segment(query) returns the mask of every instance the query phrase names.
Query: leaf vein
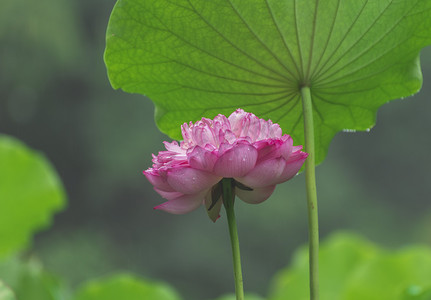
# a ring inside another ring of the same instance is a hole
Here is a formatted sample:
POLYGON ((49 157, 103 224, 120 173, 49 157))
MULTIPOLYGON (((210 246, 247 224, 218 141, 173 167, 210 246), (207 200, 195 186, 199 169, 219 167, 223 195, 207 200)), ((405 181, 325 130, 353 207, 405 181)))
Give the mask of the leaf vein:
MULTIPOLYGON (((270 99, 266 101, 253 103, 241 105, 241 107, 245 107, 256 106, 264 104, 274 103, 284 99, 294 94, 295 93, 287 93, 279 97, 273 98, 275 99, 270 99)), ((233 109, 239 108, 233 105, 228 105, 230 106, 217 106, 209 108, 204 110, 204 113, 208 112, 210 110, 222 110, 220 109, 235 108, 233 109)), ((265 113, 261 115, 263 116, 265 113)))
POLYGON ((224 40, 235 49, 256 63, 262 67, 288 81, 292 81, 292 79, 287 77, 270 67, 263 63, 259 60, 238 47, 230 40, 212 25, 202 14, 198 12, 191 2, 192 1, 188 0, 189 3, 193 9, 196 15, 204 22, 215 32, 224 40))
POLYGON ((283 82, 284 84, 285 80, 266 75, 255 71, 236 64, 230 61, 224 59, 220 57, 193 44, 187 40, 182 37, 182 36, 177 34, 173 31, 169 29, 170 28, 159 19, 156 15, 149 11, 146 11, 150 14, 162 24, 165 28, 166 29, 158 28, 153 28, 147 24, 145 24, 140 21, 135 19, 135 21, 149 28, 153 29, 167 32, 171 34, 192 48, 197 50, 213 58, 233 67, 237 68, 250 73, 276 81, 283 82))
MULTIPOLYGON (((248 30, 255 38, 265 49, 270 55, 274 57, 281 66, 294 78, 295 78, 295 74, 287 67, 275 53, 263 42, 257 34, 250 26, 244 18, 233 4, 231 0, 227 0, 228 4, 229 3, 236 14, 241 20, 248 30)), ((290 78, 288 78, 290 82, 294 81, 290 78)))
MULTIPOLYGON (((319 79, 319 81, 323 82, 328 79, 337 74, 342 70, 349 66, 356 61, 365 55, 371 50, 396 28, 406 17, 408 12, 410 12, 413 7, 413 5, 410 10, 405 14, 390 28, 384 33, 382 35, 378 40, 363 51, 352 60, 346 63, 338 69, 333 72, 325 77, 319 79)), ((343 77, 346 77, 357 72, 366 67, 372 64, 376 61, 384 56, 411 38, 408 37, 390 48, 390 49, 380 55, 375 57, 366 64, 360 67, 352 72, 345 74, 343 74, 343 77)), ((350 49, 346 51, 346 53, 351 50, 350 49)))
MULTIPOLYGON (((126 63, 117 63, 117 65, 124 65, 128 67, 116 71, 117 75, 125 72, 135 66, 149 66, 154 65, 175 63, 177 64, 193 70, 197 72, 201 73, 218 78, 245 83, 252 85, 256 85, 268 87, 282 88, 287 86, 284 84, 282 85, 268 84, 260 82, 251 81, 235 78, 233 78, 202 70, 192 65, 187 64, 170 57, 163 54, 158 53, 156 54, 168 60, 166 61, 152 62, 146 63, 142 63, 136 62, 128 64, 126 63)), ((126 52, 130 51, 130 49, 123 49, 115 51, 111 51, 111 53, 126 52)), ((117 37, 130 45, 132 44, 121 37, 117 37)), ((146 51, 149 53, 154 53, 156 52, 150 51, 146 51)))
POLYGON ((300 66, 300 77, 302 81, 304 78, 303 69, 304 71, 304 65, 301 46, 299 35, 299 32, 297 14, 297 7, 296 0, 294 0, 294 10, 293 8, 294 14, 295 27, 296 33, 296 37, 298 49, 299 58, 300 66))
POLYGON ((316 0, 314 17, 313 20, 313 26, 311 40, 310 45, 309 56, 309 60, 305 77, 306 80, 309 80, 310 69, 312 64, 313 58, 313 54, 315 38, 316 30, 317 16, 318 12, 319 0, 316 0))
POLYGON ((330 41, 332 37, 333 30, 338 16, 340 4, 341 0, 338 0, 334 18, 332 18, 332 22, 330 30, 328 36, 326 40, 325 45, 323 48, 324 49, 317 62, 313 72, 310 76, 310 81, 311 79, 311 82, 314 77, 314 75, 320 64, 325 54, 330 41))
POLYGON ((300 76, 300 71, 297 63, 293 56, 293 54, 288 45, 285 37, 282 33, 278 23, 275 18, 275 16, 269 4, 268 0, 265 0, 266 5, 268 9, 268 11, 271 17, 273 23, 280 37, 283 42, 283 44, 293 63, 295 67, 297 73, 298 79, 300 76))
MULTIPOLYGON (((334 55, 339 49, 340 47, 346 39, 349 34, 362 14, 369 0, 366 0, 361 8, 361 9, 344 35, 338 44, 320 68, 315 73, 314 77, 317 78, 319 77, 321 73, 334 55)), ((332 67, 331 65, 329 69, 332 67)))

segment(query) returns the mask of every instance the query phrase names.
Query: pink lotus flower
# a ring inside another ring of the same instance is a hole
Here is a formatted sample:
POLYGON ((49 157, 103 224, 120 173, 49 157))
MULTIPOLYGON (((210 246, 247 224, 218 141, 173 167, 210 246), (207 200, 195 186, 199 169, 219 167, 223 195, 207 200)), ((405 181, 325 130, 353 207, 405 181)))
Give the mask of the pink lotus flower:
POLYGON ((167 151, 161 151, 157 156, 153 155, 153 166, 143 172, 159 194, 168 201, 154 207, 175 214, 183 214, 196 209, 201 205, 205 204, 209 217, 214 221, 218 218, 222 203, 222 195, 220 182, 222 178, 234 178, 234 193, 243 201, 254 204, 262 202, 272 194, 277 184, 287 181, 296 175, 302 166, 308 154, 301 151, 303 146, 293 146, 293 140, 288 134, 282 135, 282 131, 278 124, 260 119, 251 113, 246 113, 242 109, 238 109, 227 118, 223 115, 218 115, 213 120, 205 118, 195 123, 183 124, 181 128, 184 140, 179 144, 175 141, 170 143, 164 142, 167 151))

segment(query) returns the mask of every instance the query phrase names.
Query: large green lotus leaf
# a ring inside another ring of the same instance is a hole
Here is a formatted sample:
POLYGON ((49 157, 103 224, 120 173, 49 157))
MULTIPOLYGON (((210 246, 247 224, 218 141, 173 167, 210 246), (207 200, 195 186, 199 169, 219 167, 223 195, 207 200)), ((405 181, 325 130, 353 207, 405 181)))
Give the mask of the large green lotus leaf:
POLYGON ((14 294, 10 288, 4 284, 4 282, 0 280, 0 300, 14 300, 16 299, 14 294))
POLYGON ((82 286, 77 292, 73 300, 116 300, 120 299, 135 300, 151 299, 164 300, 179 300, 180 298, 174 290, 165 284, 145 281, 128 274, 119 274, 103 279, 90 281, 82 286))
MULTIPOLYGON (((405 300, 410 299, 427 300, 427 289, 431 284, 431 249, 424 247, 413 247, 395 252, 381 249, 367 241, 351 234, 342 233, 332 236, 322 244, 320 255, 320 292, 322 300, 405 300)), ((282 300, 287 299, 304 300, 309 299, 308 284, 308 253, 306 248, 298 251, 295 255, 291 266, 277 275, 271 290, 269 300, 282 300)))
POLYGON ((431 42, 431 0, 231 0, 118 0, 109 21, 105 57, 109 78, 113 87, 122 89, 127 92, 147 95, 156 105, 156 122, 161 130, 174 138, 180 138, 179 125, 187 121, 195 121, 203 116, 212 117, 218 113, 229 114, 239 107, 280 124, 285 133, 292 135, 296 144, 304 144, 302 106, 300 87, 307 86, 311 88, 315 129, 316 161, 321 162, 335 133, 341 130, 367 130, 375 124, 376 112, 380 106, 390 100, 411 95, 420 89, 422 81, 418 55, 420 50, 431 42))
POLYGON ((0 135, 0 254, 0 260, 13 252, 20 250, 27 245, 32 236, 36 231, 48 226, 51 221, 53 213, 64 207, 65 203, 65 195, 62 184, 55 170, 43 155, 30 149, 16 139, 4 135, 0 135))

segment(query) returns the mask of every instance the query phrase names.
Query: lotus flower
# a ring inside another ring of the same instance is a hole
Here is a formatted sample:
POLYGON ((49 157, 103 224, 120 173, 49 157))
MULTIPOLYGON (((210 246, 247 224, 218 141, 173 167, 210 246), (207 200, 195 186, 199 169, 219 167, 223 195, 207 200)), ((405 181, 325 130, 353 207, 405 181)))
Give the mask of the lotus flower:
POLYGON ((277 184, 287 181, 296 175, 302 166, 308 154, 301 151, 303 146, 293 146, 293 140, 288 134, 282 135, 282 131, 279 125, 259 118, 252 114, 238 109, 227 118, 223 115, 218 115, 213 120, 205 118, 195 123, 185 123, 181 126, 183 139, 179 144, 175 141, 170 143, 164 142, 167 151, 161 151, 156 157, 153 153, 153 166, 143 172, 159 194, 168 201, 154 208, 176 214, 183 214, 196 209, 204 203, 210 218, 214 221, 218 218, 222 203, 222 194, 220 181, 224 178, 233 178, 233 189, 236 195, 245 202, 254 204, 263 202, 272 194, 277 184))

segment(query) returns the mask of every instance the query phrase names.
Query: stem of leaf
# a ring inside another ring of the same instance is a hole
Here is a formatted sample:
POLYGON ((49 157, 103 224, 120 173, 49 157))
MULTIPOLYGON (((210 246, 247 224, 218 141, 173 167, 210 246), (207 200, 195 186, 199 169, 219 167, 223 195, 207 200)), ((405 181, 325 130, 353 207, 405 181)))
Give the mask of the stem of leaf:
POLYGON ((234 197, 233 183, 234 183, 232 178, 222 178, 223 198, 223 203, 226 210, 227 217, 230 236, 233 256, 234 275, 236 296, 236 300, 244 300, 243 280, 242 275, 239 242, 237 228, 234 210, 234 197))
POLYGON ((303 109, 305 143, 305 150, 309 155, 305 163, 305 171, 308 211, 309 233, 309 269, 310 291, 310 300, 319 300, 319 269, 318 271, 319 243, 318 214, 317 199, 315 172, 315 155, 314 136, 313 113, 311 94, 309 87, 302 87, 301 90, 303 109))

